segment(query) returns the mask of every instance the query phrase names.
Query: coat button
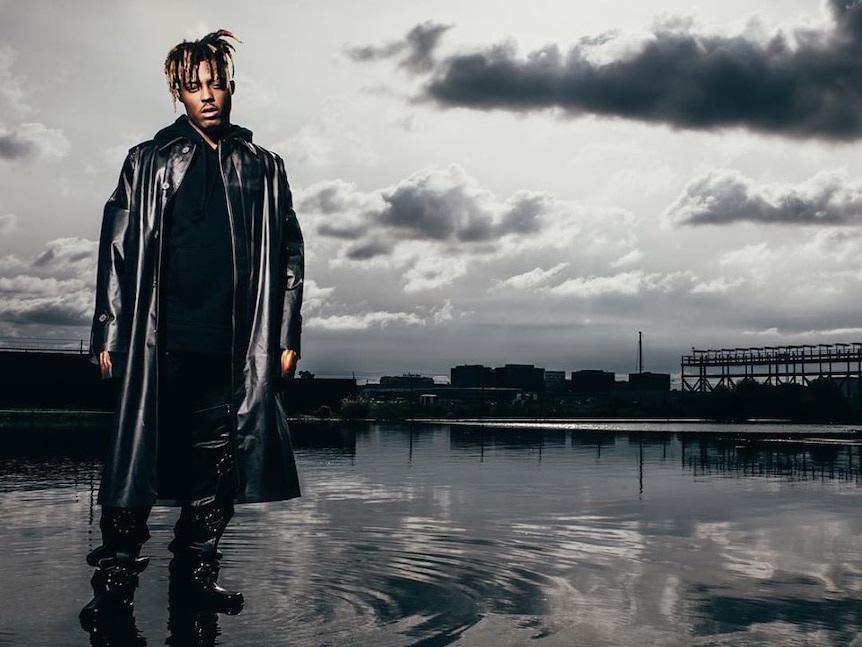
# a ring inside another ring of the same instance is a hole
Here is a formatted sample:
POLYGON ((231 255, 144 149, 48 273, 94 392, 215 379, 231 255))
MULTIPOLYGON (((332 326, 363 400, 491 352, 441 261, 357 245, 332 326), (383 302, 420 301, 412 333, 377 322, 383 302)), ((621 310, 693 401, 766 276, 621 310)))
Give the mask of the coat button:
POLYGON ((189 152, 190 148, 189 146, 183 146, 182 151, 183 154, 187 154, 189 152))
POLYGON ((98 317, 98 321, 101 323, 103 323, 108 319, 107 315, 103 313, 98 317))
POLYGON ((166 191, 170 188, 170 184, 168 182, 164 182, 161 186, 162 189, 166 191))
POLYGON ((159 236, 159 230, 155 229, 153 235, 154 239, 158 240, 159 236))

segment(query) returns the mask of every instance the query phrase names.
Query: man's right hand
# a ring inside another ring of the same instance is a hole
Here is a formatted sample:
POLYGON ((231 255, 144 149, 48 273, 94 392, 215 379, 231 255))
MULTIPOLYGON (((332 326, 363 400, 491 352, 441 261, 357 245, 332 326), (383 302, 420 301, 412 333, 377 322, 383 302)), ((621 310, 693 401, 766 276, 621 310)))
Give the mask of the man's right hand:
POLYGON ((110 356, 109 351, 105 350, 100 352, 99 357, 99 364, 102 378, 105 379, 113 377, 113 368, 110 356))

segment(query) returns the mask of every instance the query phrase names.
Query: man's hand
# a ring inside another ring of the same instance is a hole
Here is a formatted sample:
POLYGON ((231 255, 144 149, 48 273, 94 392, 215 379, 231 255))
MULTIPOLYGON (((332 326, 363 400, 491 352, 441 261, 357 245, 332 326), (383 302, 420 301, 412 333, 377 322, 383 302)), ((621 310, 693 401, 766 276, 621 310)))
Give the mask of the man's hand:
POLYGON ((297 354, 294 350, 288 349, 283 349, 281 356, 281 377, 292 377, 295 370, 297 362, 297 354))
POLYGON ((113 377, 113 368, 109 352, 106 350, 102 350, 99 355, 99 364, 102 378, 106 379, 113 377))

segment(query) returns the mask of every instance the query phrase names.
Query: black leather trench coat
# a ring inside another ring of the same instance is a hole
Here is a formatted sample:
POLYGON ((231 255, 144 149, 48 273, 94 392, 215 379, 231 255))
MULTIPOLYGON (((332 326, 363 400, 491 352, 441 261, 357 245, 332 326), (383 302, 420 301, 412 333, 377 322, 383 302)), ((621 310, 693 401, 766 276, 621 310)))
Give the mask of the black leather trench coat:
MULTIPOLYGON (((250 131, 234 126, 217 147, 227 200, 232 243, 235 292, 233 315, 232 374, 232 416, 237 503, 290 499, 301 494, 285 412, 281 401, 280 352, 284 347, 300 351, 302 286, 304 269, 303 244, 282 159, 252 143, 250 131)), ((96 294, 90 353, 95 364, 102 349, 109 351, 121 388, 99 494, 100 504, 121 507, 151 506, 160 498, 157 477, 158 428, 159 285, 166 208, 188 169, 196 145, 173 125, 159 132, 154 139, 129 150, 117 187, 105 206, 99 251, 96 294)))

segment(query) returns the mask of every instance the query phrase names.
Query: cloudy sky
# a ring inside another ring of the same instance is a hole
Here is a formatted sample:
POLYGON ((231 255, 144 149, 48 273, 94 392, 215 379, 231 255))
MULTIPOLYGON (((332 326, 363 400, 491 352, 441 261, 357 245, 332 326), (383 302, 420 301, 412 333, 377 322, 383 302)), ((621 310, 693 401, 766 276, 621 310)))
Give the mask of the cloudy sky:
POLYGON ((557 370, 600 368, 624 373, 635 370, 637 331, 644 331, 646 369, 675 372, 688 349, 862 341, 858 302, 862 260, 862 1, 835 0, 740 0, 440 0, 132 2, 0 0, 0 338, 86 338, 94 284, 94 257, 102 206, 113 188, 126 150, 175 118, 160 66, 174 43, 224 27, 240 36, 233 118, 254 131, 256 141, 285 157, 308 252, 303 368, 322 376, 372 377, 408 371, 443 376, 457 363, 531 363, 557 370))

